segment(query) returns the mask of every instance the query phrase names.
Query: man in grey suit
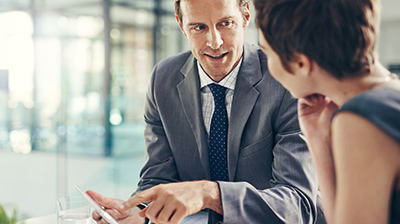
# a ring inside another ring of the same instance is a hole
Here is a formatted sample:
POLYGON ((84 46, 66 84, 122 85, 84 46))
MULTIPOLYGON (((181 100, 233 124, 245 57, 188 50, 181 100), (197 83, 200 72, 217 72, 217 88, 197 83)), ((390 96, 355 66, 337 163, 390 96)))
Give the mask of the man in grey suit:
MULTIPOLYGON (((183 34, 188 38, 191 50, 161 61, 154 68, 146 100, 145 116, 146 126, 145 132, 147 160, 141 172, 141 178, 134 196, 126 202, 116 199, 106 198, 92 191, 87 192, 121 223, 141 223, 137 215, 145 216, 155 223, 179 223, 184 217, 209 208, 209 223, 296 223, 314 223, 317 218, 317 199, 318 185, 310 155, 303 140, 299 138, 299 129, 297 117, 297 102, 270 74, 267 67, 267 58, 258 47, 243 42, 244 32, 250 20, 249 3, 245 0, 175 0, 176 17, 183 34), (217 161, 219 165, 212 167, 216 160, 210 150, 213 111, 220 110, 214 104, 214 91, 208 84, 216 84, 224 87, 226 111, 228 122, 224 153, 217 161), (136 206, 142 202, 150 202, 147 208, 140 212, 136 206), (226 172, 226 177, 212 177, 216 168, 220 174, 226 172)), ((100 223, 107 223, 96 213, 92 217, 100 223)))

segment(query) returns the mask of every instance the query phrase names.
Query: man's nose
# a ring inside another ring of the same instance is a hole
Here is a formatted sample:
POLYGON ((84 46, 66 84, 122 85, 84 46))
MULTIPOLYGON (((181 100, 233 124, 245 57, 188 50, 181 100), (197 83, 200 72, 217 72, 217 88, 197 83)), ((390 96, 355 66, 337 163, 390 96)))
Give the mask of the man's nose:
POLYGON ((223 40, 220 31, 214 28, 215 29, 210 29, 209 33, 207 35, 207 46, 208 46, 214 50, 216 50, 223 44, 223 40))

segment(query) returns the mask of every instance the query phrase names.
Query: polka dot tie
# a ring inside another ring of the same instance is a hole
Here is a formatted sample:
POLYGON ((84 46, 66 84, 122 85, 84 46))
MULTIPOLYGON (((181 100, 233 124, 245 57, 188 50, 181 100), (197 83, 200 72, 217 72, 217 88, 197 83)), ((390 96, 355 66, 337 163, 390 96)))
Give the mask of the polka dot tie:
POLYGON ((211 122, 209 137, 209 155, 211 176, 211 180, 216 181, 227 181, 229 180, 227 164, 227 141, 228 121, 227 112, 225 104, 225 92, 226 88, 222 86, 215 84, 208 85, 213 95, 215 105, 214 109, 214 113, 211 122))

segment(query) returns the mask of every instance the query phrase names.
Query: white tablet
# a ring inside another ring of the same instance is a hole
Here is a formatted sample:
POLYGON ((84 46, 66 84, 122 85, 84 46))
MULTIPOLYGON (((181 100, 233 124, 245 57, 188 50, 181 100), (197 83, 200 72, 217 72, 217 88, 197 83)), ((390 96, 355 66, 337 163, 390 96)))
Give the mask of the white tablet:
POLYGON ((114 219, 113 219, 111 215, 110 215, 99 206, 89 195, 80 189, 78 185, 75 185, 76 188, 84 197, 90 204, 100 215, 103 218, 111 224, 118 224, 118 222, 114 219))

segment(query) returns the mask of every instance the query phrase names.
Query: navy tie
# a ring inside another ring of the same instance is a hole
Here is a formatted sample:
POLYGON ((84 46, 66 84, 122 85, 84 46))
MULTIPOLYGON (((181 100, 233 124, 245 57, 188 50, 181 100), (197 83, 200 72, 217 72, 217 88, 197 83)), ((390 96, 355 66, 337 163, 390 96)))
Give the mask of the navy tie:
POLYGON ((209 137, 209 155, 211 176, 211 180, 216 181, 227 181, 229 180, 227 164, 227 141, 228 121, 227 112, 225 104, 225 92, 226 88, 222 86, 215 84, 208 85, 213 95, 215 106, 213 116, 211 122, 209 137))

